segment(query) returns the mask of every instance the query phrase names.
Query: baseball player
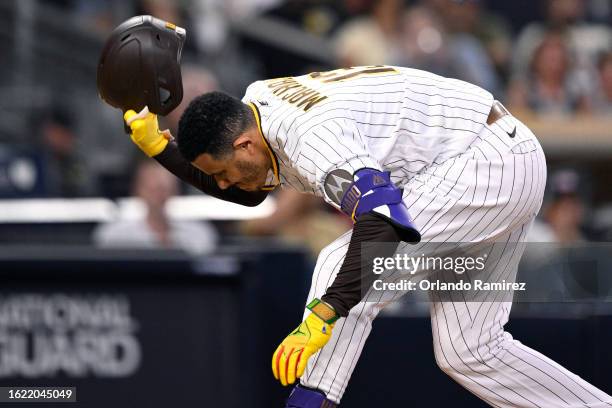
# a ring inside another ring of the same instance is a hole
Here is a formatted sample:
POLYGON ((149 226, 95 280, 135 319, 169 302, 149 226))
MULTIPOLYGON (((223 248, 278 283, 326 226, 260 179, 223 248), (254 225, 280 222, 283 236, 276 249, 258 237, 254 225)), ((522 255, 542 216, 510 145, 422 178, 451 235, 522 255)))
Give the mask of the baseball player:
MULTIPOLYGON (((348 68, 256 82, 249 86, 242 100, 215 91, 194 99, 181 117, 177 140, 159 129, 156 115, 147 109, 126 111, 124 117, 134 143, 178 177, 217 198, 249 206, 260 204, 272 189, 287 188, 318 196, 353 219, 355 227, 325 248, 318 257, 302 323, 281 342, 271 360, 273 374, 284 386, 296 383, 285 406, 302 408, 335 407, 340 403, 373 321, 386 302, 364 301, 361 284, 361 244, 372 242, 395 242, 398 250, 410 253, 413 242, 522 242, 540 208, 546 179, 545 157, 535 136, 484 88, 414 69, 386 66, 348 68)), ((521 344, 503 329, 510 312, 511 302, 446 302, 433 296, 431 304, 432 330, 436 362, 445 373, 493 407, 612 407, 612 398, 543 355, 521 344)), ((513 281, 523 247, 509 244, 497 263, 485 265, 491 274, 501 274, 506 281, 513 281)))

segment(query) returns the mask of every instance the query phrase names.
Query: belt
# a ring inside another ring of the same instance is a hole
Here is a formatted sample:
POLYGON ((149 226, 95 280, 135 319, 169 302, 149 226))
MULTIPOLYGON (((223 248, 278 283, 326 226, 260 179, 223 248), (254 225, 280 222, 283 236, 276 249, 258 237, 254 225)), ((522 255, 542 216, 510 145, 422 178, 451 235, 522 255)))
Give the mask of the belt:
POLYGON ((510 115, 509 111, 504 107, 502 103, 496 100, 495 100, 492 106, 486 121, 487 125, 491 125, 493 124, 498 120, 507 115, 510 115))

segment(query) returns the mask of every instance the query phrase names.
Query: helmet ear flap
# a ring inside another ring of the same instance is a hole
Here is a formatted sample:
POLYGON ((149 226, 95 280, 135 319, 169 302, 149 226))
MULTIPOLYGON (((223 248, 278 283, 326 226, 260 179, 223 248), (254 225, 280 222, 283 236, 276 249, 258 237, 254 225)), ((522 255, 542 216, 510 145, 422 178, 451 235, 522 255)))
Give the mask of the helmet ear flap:
POLYGON ((161 106, 162 105, 166 105, 171 101, 172 97, 171 92, 166 89, 160 86, 158 89, 159 98, 161 106))
POLYGON ((100 97, 108 104, 125 112, 130 109, 139 111, 147 105, 151 112, 161 115, 166 115, 178 106, 182 100, 183 94, 180 61, 185 35, 185 30, 170 23, 148 16, 136 16, 122 23, 112 32, 104 46, 99 61, 97 75, 97 86, 100 97))

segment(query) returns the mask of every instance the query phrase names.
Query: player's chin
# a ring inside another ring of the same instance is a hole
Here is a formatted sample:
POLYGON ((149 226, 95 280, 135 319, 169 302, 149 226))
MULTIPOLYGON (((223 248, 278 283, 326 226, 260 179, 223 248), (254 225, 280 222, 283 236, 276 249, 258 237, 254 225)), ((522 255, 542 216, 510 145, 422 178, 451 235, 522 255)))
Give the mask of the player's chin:
POLYGON ((252 185, 244 184, 238 184, 237 187, 244 191, 250 192, 254 192, 260 190, 260 187, 252 185))

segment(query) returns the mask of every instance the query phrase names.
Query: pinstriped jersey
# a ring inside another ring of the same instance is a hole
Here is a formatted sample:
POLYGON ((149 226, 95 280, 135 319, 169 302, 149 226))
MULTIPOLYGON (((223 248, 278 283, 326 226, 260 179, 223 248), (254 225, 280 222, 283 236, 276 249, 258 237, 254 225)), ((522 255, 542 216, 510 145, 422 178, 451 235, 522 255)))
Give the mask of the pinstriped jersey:
POLYGON ((356 67, 300 76, 258 81, 249 86, 242 101, 256 107, 261 130, 278 163, 280 185, 325 197, 323 185, 326 176, 330 171, 341 168, 353 173, 361 168, 367 167, 391 172, 392 181, 400 188, 416 174, 433 163, 439 163, 465 152, 485 125, 494 97, 486 90, 460 80, 445 78, 425 71, 399 67, 373 66, 369 67, 356 67))

